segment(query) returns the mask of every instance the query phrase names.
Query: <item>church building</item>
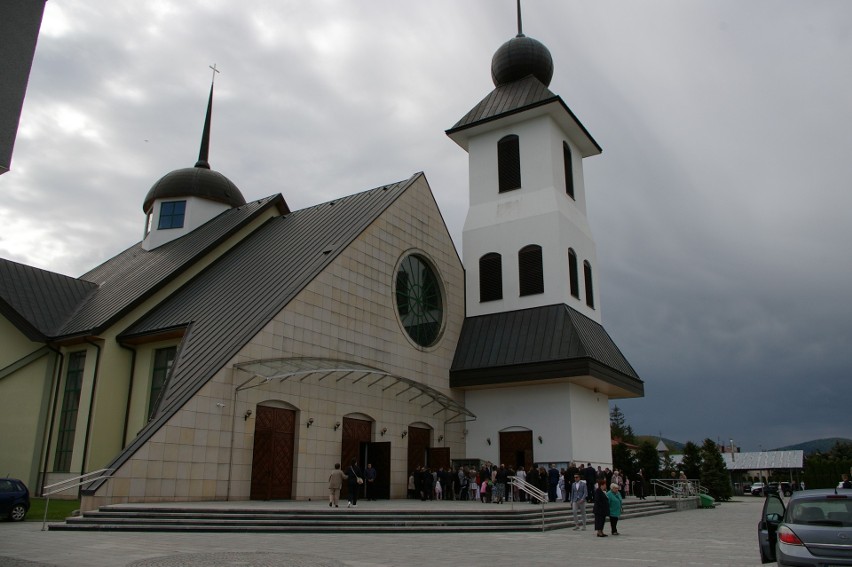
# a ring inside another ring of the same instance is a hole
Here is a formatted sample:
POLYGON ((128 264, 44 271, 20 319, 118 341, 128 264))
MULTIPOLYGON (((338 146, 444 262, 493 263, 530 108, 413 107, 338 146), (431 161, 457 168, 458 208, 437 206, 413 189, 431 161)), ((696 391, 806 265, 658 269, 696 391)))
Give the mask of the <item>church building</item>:
POLYGON ((409 472, 418 466, 446 467, 461 459, 479 459, 516 466, 573 460, 610 465, 609 400, 643 396, 644 384, 601 325, 595 245, 587 222, 582 160, 602 150, 560 97, 548 89, 554 65, 547 47, 521 32, 497 50, 491 63, 495 89, 446 132, 469 155, 470 207, 463 229, 463 265, 424 173, 294 212, 279 193, 249 203, 235 184, 208 164, 213 91, 211 87, 199 158, 194 166, 170 172, 154 183, 141 201, 144 239, 76 279, 0 258, 0 468, 40 493, 46 485, 103 469, 100 478, 82 489, 84 509, 117 502, 324 498, 333 463, 371 462, 378 471, 376 497, 405 498, 409 472))

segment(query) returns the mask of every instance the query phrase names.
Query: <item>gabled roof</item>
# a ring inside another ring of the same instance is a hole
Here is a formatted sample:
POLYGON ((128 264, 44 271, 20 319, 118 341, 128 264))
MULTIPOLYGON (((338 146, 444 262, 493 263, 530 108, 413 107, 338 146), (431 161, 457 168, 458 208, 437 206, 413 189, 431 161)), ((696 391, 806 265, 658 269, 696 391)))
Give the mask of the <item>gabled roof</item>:
POLYGON ((71 316, 85 298, 96 291, 97 286, 93 283, 21 264, 0 258, 0 313, 8 319, 32 341, 43 341, 47 337, 52 336, 71 316))
POLYGON ((722 457, 728 470, 761 470, 784 469, 799 469, 803 468, 804 454, 803 450, 789 450, 785 451, 768 451, 732 453, 722 453, 722 457))
POLYGON ((399 197, 421 177, 422 173, 405 180, 270 219, 163 302, 123 332, 119 338, 124 340, 182 326, 187 328, 154 418, 107 468, 118 468, 231 359, 292 299, 344 250, 399 197))
POLYGON ((612 397, 638 397, 644 394, 644 385, 635 371, 601 325, 565 304, 553 305, 465 318, 450 373, 450 386, 468 388, 504 384, 517 384, 545 380, 566 379, 599 389, 612 397))
POLYGON ((467 149, 468 130, 480 127, 494 121, 535 109, 552 112, 557 120, 572 136, 582 153, 582 157, 600 154, 602 149, 562 99, 551 91, 533 75, 529 75, 525 78, 498 86, 445 133, 463 148, 467 149))

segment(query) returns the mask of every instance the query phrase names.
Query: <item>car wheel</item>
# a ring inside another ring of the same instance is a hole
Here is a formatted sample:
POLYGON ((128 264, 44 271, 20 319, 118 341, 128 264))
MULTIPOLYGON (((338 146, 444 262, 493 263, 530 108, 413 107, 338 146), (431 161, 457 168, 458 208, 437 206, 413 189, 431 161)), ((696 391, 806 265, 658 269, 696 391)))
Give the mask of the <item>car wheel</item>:
POLYGON ((25 518, 27 510, 23 504, 18 504, 13 506, 10 512, 10 519, 13 521, 21 521, 25 518))

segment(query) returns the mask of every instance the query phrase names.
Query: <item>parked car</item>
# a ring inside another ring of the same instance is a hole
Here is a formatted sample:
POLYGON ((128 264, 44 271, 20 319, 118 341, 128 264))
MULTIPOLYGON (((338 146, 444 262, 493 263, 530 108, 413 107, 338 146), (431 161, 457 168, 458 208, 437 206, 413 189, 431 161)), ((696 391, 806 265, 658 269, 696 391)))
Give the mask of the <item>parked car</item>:
POLYGON ((781 494, 788 497, 792 495, 793 489, 791 483, 787 482, 780 482, 778 486, 779 492, 781 494))
POLYGON ((751 494, 755 496, 759 496, 763 495, 765 484, 761 482, 756 482, 751 485, 751 494))
POLYGON ((744 483, 746 484, 743 484, 743 494, 747 494, 745 495, 751 494, 752 485, 748 483, 744 483))
POLYGON ((822 489, 818 490, 798 491, 793 493, 786 505, 778 494, 770 495, 766 498, 758 526, 758 540, 760 556, 763 563, 777 561, 778 565, 788 565, 821 567, 827 565, 852 565, 852 490, 822 489))
POLYGON ((8 518, 14 521, 20 521, 24 519, 30 507, 30 498, 29 491, 24 483, 18 479, 8 478, 0 478, 0 516, 8 518))

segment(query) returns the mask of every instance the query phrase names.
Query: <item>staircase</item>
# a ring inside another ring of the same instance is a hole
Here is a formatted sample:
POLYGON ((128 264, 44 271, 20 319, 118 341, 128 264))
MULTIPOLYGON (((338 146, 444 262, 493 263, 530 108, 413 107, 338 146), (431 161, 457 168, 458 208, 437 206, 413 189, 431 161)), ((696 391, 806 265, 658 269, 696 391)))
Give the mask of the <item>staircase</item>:
MULTIPOLYGON (((395 501, 369 502, 371 509, 322 508, 315 504, 311 507, 296 508, 300 503, 288 503, 287 507, 260 509, 235 502, 199 506, 192 503, 161 505, 111 505, 49 525, 49 530, 84 531, 187 532, 287 532, 318 533, 327 532, 374 533, 401 532, 450 532, 541 531, 574 527, 570 505, 560 503, 541 506, 519 503, 512 506, 497 505, 493 506, 463 503, 459 506, 445 506, 438 502, 431 502, 417 508, 393 509, 395 501)), ((621 519, 627 519, 676 511, 664 501, 632 500, 624 503, 621 519)), ((587 508, 588 529, 592 529, 593 519, 592 509, 590 504, 587 508)))

